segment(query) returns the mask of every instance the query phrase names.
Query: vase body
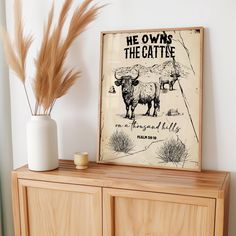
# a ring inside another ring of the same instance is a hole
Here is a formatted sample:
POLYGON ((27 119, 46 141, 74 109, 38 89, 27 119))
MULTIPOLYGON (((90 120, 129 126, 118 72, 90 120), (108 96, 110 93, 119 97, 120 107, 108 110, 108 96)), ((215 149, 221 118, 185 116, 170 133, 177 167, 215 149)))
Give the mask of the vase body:
POLYGON ((48 116, 41 115, 39 116, 32 116, 31 121, 27 125, 27 140, 28 168, 33 171, 45 171, 52 170, 58 168, 59 163, 58 158, 58 153, 57 130, 57 126, 55 121, 48 116))

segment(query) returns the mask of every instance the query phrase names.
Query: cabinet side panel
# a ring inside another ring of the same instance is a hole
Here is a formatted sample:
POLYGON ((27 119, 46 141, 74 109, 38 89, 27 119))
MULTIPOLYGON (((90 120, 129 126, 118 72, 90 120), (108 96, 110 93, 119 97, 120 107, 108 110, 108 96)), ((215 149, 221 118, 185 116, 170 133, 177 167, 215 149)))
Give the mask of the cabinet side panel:
POLYGON ((13 212, 14 228, 15 236, 19 236, 21 235, 20 220, 20 211, 19 198, 18 187, 18 183, 17 174, 14 172, 12 172, 12 202, 13 212))
POLYGON ((219 197, 216 202, 216 216, 215 231, 215 235, 218 236, 228 236, 228 227, 229 209, 229 199, 230 181, 230 177, 231 176, 227 175, 223 186, 223 190, 220 192, 219 197))
POLYGON ((27 187, 23 185, 22 184, 20 180, 18 180, 19 189, 19 193, 20 209, 21 227, 21 235, 24 236, 29 236, 29 229, 28 212, 27 195, 27 187))

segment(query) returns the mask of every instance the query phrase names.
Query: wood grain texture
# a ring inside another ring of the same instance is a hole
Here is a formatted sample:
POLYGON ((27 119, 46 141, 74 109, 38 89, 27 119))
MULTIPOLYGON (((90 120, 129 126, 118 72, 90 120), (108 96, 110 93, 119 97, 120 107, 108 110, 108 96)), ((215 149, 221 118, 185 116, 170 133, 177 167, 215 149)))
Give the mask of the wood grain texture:
POLYGON ((39 236, 63 236, 67 235, 74 236, 80 235, 87 236, 102 236, 101 201, 101 188, 59 184, 28 180, 19 180, 20 197, 21 207, 21 226, 22 230, 21 235, 26 236, 26 235, 39 236))
POLYGON ((165 170, 148 168, 130 167, 126 166, 108 165, 89 163, 89 169, 78 171, 72 161, 62 160, 61 159, 59 169, 54 171, 42 172, 33 172, 28 170, 27 165, 17 170, 17 174, 18 178, 35 179, 35 180, 48 181, 71 184, 76 184, 92 186, 96 186, 136 190, 137 189, 144 191, 161 192, 194 196, 213 197, 218 198, 224 190, 223 185, 226 177, 230 173, 215 171, 187 172, 172 170, 165 170))
POLYGON ((103 236, 129 236, 133 235, 138 236, 150 235, 155 236, 173 236, 177 235, 186 236, 214 236, 215 199, 205 198, 199 198, 155 193, 151 193, 125 190, 105 189, 104 192, 104 215, 103 236))
POLYGON ((215 171, 189 172, 109 165, 90 163, 89 168, 85 170, 76 170, 72 161, 65 161, 61 160, 59 169, 47 172, 33 172, 28 170, 26 165, 12 173, 13 206, 15 230, 15 236, 59 235, 99 236, 104 235, 121 236, 164 236, 168 235, 215 236, 227 236, 228 223, 229 191, 230 175, 226 172, 215 171), (168 227, 168 221, 174 227, 168 227), (149 232, 145 234, 139 234, 139 232, 149 232), (162 224, 162 231, 159 230, 162 224))
POLYGON ((186 27, 170 28, 163 28, 153 29, 155 28, 149 29, 141 29, 127 30, 123 30, 107 31, 103 31, 102 34, 107 33, 107 34, 110 33, 135 33, 139 32, 140 33, 156 31, 158 32, 159 30, 159 32, 166 31, 182 31, 186 30, 187 31, 192 30, 196 29, 195 30, 199 29, 204 30, 204 27, 202 26, 198 26, 194 27, 186 27))
POLYGON ((17 173, 12 172, 12 199, 13 215, 14 227, 15 235, 21 235, 20 218, 20 206, 19 199, 18 186, 18 182, 17 173))
POLYGON ((26 186, 22 185, 19 179, 19 194, 20 210, 21 228, 21 235, 25 236, 29 236, 30 235, 29 230, 28 213, 28 208, 27 195, 27 191, 26 186))
POLYGON ((216 212, 215 227, 216 225, 215 234, 217 236, 222 236, 220 235, 228 236, 228 226, 229 208, 229 200, 230 180, 230 176, 226 176, 223 187, 224 191, 222 191, 222 196, 219 196, 221 197, 217 199, 216 206, 216 212))

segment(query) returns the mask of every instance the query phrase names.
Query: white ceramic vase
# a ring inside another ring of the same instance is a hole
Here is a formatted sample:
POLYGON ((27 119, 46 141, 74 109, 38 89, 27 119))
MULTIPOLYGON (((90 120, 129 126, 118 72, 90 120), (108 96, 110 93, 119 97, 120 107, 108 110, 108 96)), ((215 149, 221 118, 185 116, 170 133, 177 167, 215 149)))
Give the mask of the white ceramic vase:
POLYGON ((38 116, 32 116, 31 121, 27 125, 27 138, 28 164, 28 168, 33 171, 45 171, 52 170, 58 168, 59 163, 58 158, 58 153, 57 130, 57 126, 55 121, 48 116, 40 115, 38 116))

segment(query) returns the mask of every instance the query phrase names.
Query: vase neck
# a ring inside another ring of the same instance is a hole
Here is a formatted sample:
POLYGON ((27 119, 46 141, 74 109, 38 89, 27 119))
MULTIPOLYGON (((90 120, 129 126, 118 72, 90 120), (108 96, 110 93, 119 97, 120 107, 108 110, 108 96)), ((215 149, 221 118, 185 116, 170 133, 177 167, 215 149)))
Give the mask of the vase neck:
POLYGON ((30 119, 35 120, 49 120, 52 118, 48 115, 34 115, 30 117, 32 118, 30 119))

